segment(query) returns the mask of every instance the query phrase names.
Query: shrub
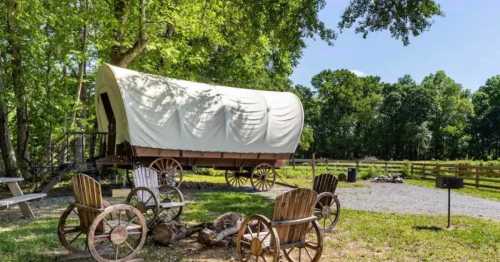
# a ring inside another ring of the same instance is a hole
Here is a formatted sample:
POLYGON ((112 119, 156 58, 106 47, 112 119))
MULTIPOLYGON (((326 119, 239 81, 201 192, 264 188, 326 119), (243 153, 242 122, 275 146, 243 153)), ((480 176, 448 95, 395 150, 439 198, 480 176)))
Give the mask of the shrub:
POLYGON ((365 170, 366 171, 360 172, 360 177, 362 180, 366 180, 383 174, 383 172, 381 168, 376 166, 372 166, 374 165, 370 166, 365 170))

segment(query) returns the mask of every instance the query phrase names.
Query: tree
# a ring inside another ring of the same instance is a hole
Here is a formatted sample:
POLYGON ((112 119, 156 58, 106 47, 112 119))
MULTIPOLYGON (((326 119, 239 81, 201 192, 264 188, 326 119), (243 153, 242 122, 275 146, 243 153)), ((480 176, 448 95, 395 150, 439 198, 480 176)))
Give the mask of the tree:
POLYGON ((318 121, 314 125, 315 135, 314 140, 318 142, 317 147, 319 151, 328 154, 333 154, 334 157, 347 158, 359 157, 367 152, 366 145, 369 135, 376 119, 375 110, 378 106, 381 100, 380 92, 382 87, 379 82, 379 78, 372 77, 360 78, 348 70, 326 70, 313 77, 312 84, 318 93, 319 113, 318 121))
POLYGON ((495 159, 500 157, 500 79, 500 75, 498 75, 488 79, 484 85, 480 87, 476 93, 472 96, 472 101, 475 113, 475 117, 472 122, 471 130, 472 136, 475 146, 473 149, 476 154, 482 158, 487 159, 495 159))
POLYGON ((431 93, 434 100, 435 107, 430 120, 430 128, 432 132, 432 142, 433 157, 438 159, 449 158, 457 158, 465 156, 463 152, 467 152, 469 140, 467 136, 467 123, 473 112, 473 107, 469 97, 468 93, 463 90, 462 86, 457 83, 447 76, 444 71, 439 71, 426 77, 425 77, 421 84, 423 88, 427 89, 431 93))
POLYGON ((341 22, 339 24, 340 29, 344 29, 352 27, 356 24, 355 31, 362 34, 365 39, 369 32, 384 30, 389 30, 393 37, 402 41, 404 45, 408 45, 410 36, 418 36, 432 25, 432 17, 439 15, 443 15, 439 5, 434 0, 415 0, 409 1, 387 0, 375 0, 371 1, 365 0, 353 0, 343 14, 341 22))

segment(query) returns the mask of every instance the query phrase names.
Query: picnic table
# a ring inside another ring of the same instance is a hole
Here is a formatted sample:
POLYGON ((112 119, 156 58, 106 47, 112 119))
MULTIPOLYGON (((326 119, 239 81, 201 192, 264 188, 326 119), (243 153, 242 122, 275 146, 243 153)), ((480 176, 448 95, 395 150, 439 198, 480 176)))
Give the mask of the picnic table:
POLYGON ((25 217, 31 219, 35 217, 33 212, 28 202, 29 201, 39 199, 46 197, 46 194, 40 193, 24 194, 19 185, 18 182, 25 180, 19 177, 0 177, 0 184, 7 184, 8 187, 13 197, 6 198, 4 199, 0 199, 0 208, 7 207, 14 205, 19 205, 21 211, 25 217))

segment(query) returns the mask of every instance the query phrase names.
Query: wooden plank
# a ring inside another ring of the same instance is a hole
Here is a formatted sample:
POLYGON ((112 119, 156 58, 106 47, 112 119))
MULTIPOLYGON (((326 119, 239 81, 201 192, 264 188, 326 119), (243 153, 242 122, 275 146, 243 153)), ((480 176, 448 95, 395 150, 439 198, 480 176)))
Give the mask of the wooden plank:
POLYGON ((19 177, 0 177, 0 183, 16 183, 24 180, 23 178, 19 177))
MULTIPOLYGON (((20 204, 19 202, 19 206, 24 216, 24 217, 32 219, 35 217, 33 212, 29 204, 25 202, 21 202, 20 204)), ((20 196, 24 195, 24 194, 21 189, 17 182, 11 182, 7 184, 10 191, 13 196, 20 196)))
POLYGON ((0 207, 8 207, 12 205, 15 205, 20 203, 29 201, 39 199, 46 197, 46 194, 40 193, 36 193, 32 194, 26 194, 12 197, 0 200, 0 207))
MULTIPOLYGON (((299 188, 288 192, 281 195, 276 198, 273 213, 272 221, 296 220, 311 217, 313 213, 314 206, 317 195, 313 190, 299 188)), ((277 230, 280 241, 280 243, 286 244, 292 242, 303 240, 309 226, 309 222, 305 222, 305 223, 293 225, 283 225, 277 226, 277 230)))

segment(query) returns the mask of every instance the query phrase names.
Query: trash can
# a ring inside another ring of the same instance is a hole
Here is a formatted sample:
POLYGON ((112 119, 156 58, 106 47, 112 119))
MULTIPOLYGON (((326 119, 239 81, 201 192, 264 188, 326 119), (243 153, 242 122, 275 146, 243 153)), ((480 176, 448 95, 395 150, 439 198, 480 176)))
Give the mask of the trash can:
POLYGON ((348 182, 352 183, 356 182, 356 178, 357 174, 356 168, 348 168, 347 181, 348 182))

